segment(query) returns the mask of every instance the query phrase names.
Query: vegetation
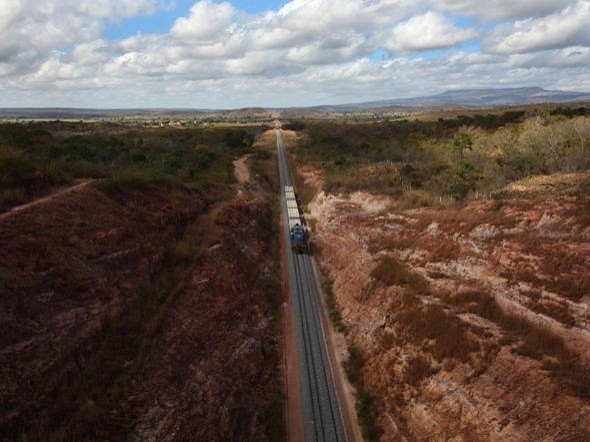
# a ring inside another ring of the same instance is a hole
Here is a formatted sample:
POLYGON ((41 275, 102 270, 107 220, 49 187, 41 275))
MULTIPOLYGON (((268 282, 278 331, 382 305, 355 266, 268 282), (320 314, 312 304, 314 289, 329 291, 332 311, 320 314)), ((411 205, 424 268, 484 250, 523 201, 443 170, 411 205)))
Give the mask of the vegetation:
POLYGON ((490 195, 509 183, 533 175, 586 170, 590 169, 590 118, 580 108, 574 112, 546 112, 539 115, 510 111, 500 115, 477 115, 473 117, 460 116, 452 120, 424 121, 391 121, 368 123, 321 121, 307 121, 303 124, 292 124, 304 134, 295 152, 299 160, 312 163, 323 170, 327 192, 350 192, 360 190, 391 195, 409 200, 410 205, 421 205, 450 200, 460 200, 479 195, 490 195))
POLYGON ((429 289, 427 281, 420 275, 407 269, 406 265, 390 254, 379 259, 376 266, 370 274, 373 278, 387 286, 396 285, 406 286, 413 294, 420 295, 428 294, 429 289))
POLYGON ((21 204, 50 192, 57 187, 70 184, 77 179, 104 179, 99 188, 112 195, 125 188, 145 189, 149 183, 169 186, 173 183, 182 183, 192 189, 201 189, 213 183, 217 185, 233 182, 231 161, 234 157, 252 151, 252 142, 262 128, 211 127, 205 128, 163 128, 141 129, 112 124, 94 123, 37 122, 25 124, 0 124, 0 211, 4 211, 15 205, 21 204))
POLYGON ((365 387, 362 375, 362 371, 364 364, 364 358, 358 347, 351 345, 348 348, 349 357, 344 366, 345 371, 350 381, 354 386, 356 391, 354 395, 356 412, 363 436, 368 441, 377 441, 382 433, 382 431, 377 425, 375 419, 376 414, 375 407, 375 396, 365 387))
POLYGON ((324 278, 322 286, 322 290, 325 296, 326 304, 329 316, 335 329, 340 333, 347 333, 348 330, 346 326, 343 321, 334 296, 332 286, 333 288, 333 281, 329 279, 324 278))
MULTIPOLYGON (((137 201, 155 187, 162 189, 183 188, 183 195, 194 192, 211 203, 228 199, 235 192, 232 160, 250 152, 252 168, 262 184, 271 187, 277 186, 276 156, 252 147, 252 143, 262 128, 234 128, 230 127, 138 129, 124 126, 98 123, 53 123, 0 124, 0 211, 31 200, 62 186, 72 184, 79 179, 98 179, 95 187, 116 199, 137 201)), ((219 239, 219 220, 214 210, 180 224, 166 250, 140 300, 120 316, 106 319, 98 337, 99 342, 94 352, 77 355, 75 361, 79 370, 55 392, 51 415, 59 418, 31 423, 20 429, 23 438, 61 440, 78 438, 87 435, 100 439, 126 433, 128 424, 113 414, 127 393, 130 376, 142 363, 146 350, 159 331, 170 306, 189 284, 195 264, 206 255, 207 249, 219 239)), ((268 261, 268 277, 264 281, 264 293, 278 330, 280 326, 281 298, 278 248, 275 243, 268 261)), ((278 441, 283 431, 282 404, 282 384, 277 374, 271 399, 273 405, 267 416, 271 436, 278 441)), ((270 244, 275 241, 278 212, 273 213, 271 208, 279 208, 274 199, 270 198, 259 205, 268 213, 268 226, 262 229, 260 240, 270 244)), ((265 340, 262 349, 270 367, 277 365, 279 339, 273 337, 265 340)))

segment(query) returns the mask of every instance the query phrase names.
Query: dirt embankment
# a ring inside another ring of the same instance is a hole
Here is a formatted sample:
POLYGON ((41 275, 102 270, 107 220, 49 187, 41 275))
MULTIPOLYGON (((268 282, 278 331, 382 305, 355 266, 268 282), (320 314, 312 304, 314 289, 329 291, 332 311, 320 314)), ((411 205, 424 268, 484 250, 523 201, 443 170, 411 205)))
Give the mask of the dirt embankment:
POLYGON ((395 200, 359 193, 344 197, 319 195, 309 207, 316 222, 315 241, 319 243, 319 263, 334 282, 334 297, 348 331, 347 340, 358 348, 364 360, 363 377, 365 386, 376 396, 375 409, 382 440, 459 438, 465 440, 587 440, 590 436, 590 312, 588 307, 590 300, 590 202, 577 186, 589 178, 567 176, 550 180, 539 194, 538 179, 523 183, 502 201, 472 202, 463 208, 395 210, 395 200))
MULTIPOLYGON (((280 406, 280 396, 276 395, 278 384, 276 369, 278 361, 272 314, 273 279, 267 259, 273 225, 268 201, 260 198, 243 198, 217 207, 212 214, 212 225, 206 230, 211 233, 201 263, 191 273, 190 282, 168 309, 157 336, 145 351, 142 362, 134 372, 124 395, 125 399, 115 414, 124 421, 133 422, 128 435, 135 440, 269 440, 273 431, 280 430, 280 412, 273 414, 272 406, 280 406)), ((273 290, 279 294, 279 286, 273 290)))
POLYGON ((141 192, 122 192, 111 198, 91 185, 0 219, 0 323, 0 439, 14 439, 23 434, 36 438, 88 437, 105 439, 217 440, 241 437, 266 441, 280 425, 280 410, 276 373, 278 348, 274 338, 273 294, 281 299, 268 256, 272 241, 272 200, 258 188, 256 196, 247 191, 219 202, 209 201, 182 189, 166 190, 155 187, 141 192), (152 294, 164 276, 182 279, 170 281, 167 293, 152 294), (172 270, 176 259, 187 269, 183 274, 172 270), (110 342, 113 358, 104 357, 105 342, 110 342), (132 357, 120 361, 118 347, 132 357), (186 245, 187 233, 199 239, 186 245), (145 309, 147 301, 156 306, 145 309))
POLYGON ((3 248, 0 263, 0 320, 3 326, 0 341, 0 377, 2 385, 0 392, 0 428, 10 428, 14 422, 30 422, 45 414, 55 399, 52 395, 69 379, 82 368, 111 324, 132 307, 149 284, 150 278, 157 270, 168 242, 172 240, 187 219, 195 216, 204 209, 205 203, 186 194, 168 195, 157 192, 151 195, 129 195, 118 200, 109 197, 90 185, 5 217, 0 222, 0 242, 3 248))

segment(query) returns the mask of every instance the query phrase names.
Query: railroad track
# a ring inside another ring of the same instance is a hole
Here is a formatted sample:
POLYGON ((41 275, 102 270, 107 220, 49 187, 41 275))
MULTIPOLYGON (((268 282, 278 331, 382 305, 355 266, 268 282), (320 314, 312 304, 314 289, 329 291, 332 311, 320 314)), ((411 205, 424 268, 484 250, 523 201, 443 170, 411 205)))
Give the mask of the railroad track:
MULTIPOLYGON (((287 257, 289 273, 289 282, 296 326, 296 336, 301 388, 305 441, 347 441, 333 379, 333 374, 327 350, 321 315, 321 305, 314 270, 308 254, 296 254, 287 246, 287 257)), ((292 183, 280 130, 277 130, 277 144, 280 178, 282 192, 281 207, 284 216, 288 216, 284 188, 292 183)), ((290 242, 288 226, 286 222, 284 233, 285 241, 290 242)))

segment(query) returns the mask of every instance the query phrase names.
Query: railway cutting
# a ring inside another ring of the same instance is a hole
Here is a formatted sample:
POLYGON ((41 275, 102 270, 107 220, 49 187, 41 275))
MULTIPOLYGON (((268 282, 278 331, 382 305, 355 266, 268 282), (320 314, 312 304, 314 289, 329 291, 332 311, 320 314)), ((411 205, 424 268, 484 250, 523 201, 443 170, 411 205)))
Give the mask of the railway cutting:
POLYGON ((276 129, 281 191, 281 210, 285 220, 284 239, 291 247, 286 249, 290 291, 296 327, 296 336, 303 415, 304 435, 306 441, 347 441, 341 411, 337 397, 333 373, 329 356, 321 316, 321 305, 318 288, 309 254, 309 232, 299 209, 286 158, 285 150, 280 129, 276 129))

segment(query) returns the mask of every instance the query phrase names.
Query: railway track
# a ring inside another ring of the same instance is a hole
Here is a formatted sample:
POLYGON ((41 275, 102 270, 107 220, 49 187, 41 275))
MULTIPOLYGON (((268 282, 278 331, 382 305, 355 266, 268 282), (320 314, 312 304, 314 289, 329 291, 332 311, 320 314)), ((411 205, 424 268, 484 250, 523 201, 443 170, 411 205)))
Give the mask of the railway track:
MULTIPOLYGON (((307 254, 297 254, 287 247, 287 257, 289 273, 289 282, 296 326, 296 335, 302 402, 305 441, 347 441, 335 388, 332 369, 327 349, 321 314, 321 305, 316 280, 310 258, 307 254)), ((281 205, 283 216, 288 216, 287 205, 284 189, 292 183, 280 130, 276 130, 280 179, 282 192, 281 205)), ((283 234, 289 244, 289 229, 286 222, 283 234)))

